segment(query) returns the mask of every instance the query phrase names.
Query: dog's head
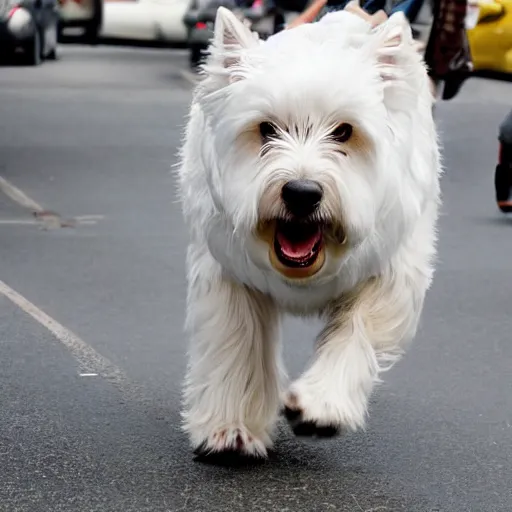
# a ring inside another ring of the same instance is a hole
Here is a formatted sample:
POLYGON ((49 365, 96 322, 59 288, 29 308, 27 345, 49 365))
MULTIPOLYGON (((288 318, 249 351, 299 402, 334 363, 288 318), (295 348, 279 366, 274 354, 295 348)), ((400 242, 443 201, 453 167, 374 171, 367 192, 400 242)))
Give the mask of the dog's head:
POLYGON ((349 258, 363 256, 377 264, 390 256, 416 222, 435 184, 435 140, 431 111, 432 101, 425 68, 416 52, 409 27, 402 15, 395 15, 376 30, 354 15, 345 12, 328 15, 320 22, 282 32, 263 42, 228 10, 219 8, 214 39, 204 71, 205 77, 196 93, 196 100, 201 106, 207 128, 201 143, 212 196, 219 211, 225 216, 235 235, 243 238, 248 257, 260 267, 274 270, 287 280, 302 283, 335 275, 349 258))

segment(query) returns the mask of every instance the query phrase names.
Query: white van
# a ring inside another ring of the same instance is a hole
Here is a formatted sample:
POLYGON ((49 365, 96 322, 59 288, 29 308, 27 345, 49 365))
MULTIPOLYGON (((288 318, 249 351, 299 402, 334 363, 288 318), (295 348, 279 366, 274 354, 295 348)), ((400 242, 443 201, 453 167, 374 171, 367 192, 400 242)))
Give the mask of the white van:
POLYGON ((185 45, 187 38, 187 31, 183 19, 191 0, 105 0, 103 21, 101 37, 108 40, 127 40, 145 43, 157 44, 185 45))

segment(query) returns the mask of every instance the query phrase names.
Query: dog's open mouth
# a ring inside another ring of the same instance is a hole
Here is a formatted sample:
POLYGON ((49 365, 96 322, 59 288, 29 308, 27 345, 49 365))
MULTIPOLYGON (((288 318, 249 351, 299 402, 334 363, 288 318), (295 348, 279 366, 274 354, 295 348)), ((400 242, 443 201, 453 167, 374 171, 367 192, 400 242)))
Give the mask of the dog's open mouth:
POLYGON ((347 249, 345 232, 342 226, 323 221, 287 219, 277 219, 260 221, 257 228, 257 236, 269 246, 269 259, 273 268, 288 279, 299 280, 308 279, 319 273, 326 262, 328 248, 330 254, 337 257, 347 249))
POLYGON ((320 271, 324 264, 326 256, 324 235, 325 226, 321 223, 277 219, 265 225, 268 227, 260 232, 262 238, 268 242, 270 247, 269 256, 272 267, 288 279, 304 279, 312 277, 320 271))
POLYGON ((307 268, 312 266, 318 258, 322 249, 323 242, 322 229, 320 225, 316 223, 306 223, 294 221, 284 221, 278 220, 276 224, 274 242, 274 251, 280 263, 285 266, 291 268, 307 268))

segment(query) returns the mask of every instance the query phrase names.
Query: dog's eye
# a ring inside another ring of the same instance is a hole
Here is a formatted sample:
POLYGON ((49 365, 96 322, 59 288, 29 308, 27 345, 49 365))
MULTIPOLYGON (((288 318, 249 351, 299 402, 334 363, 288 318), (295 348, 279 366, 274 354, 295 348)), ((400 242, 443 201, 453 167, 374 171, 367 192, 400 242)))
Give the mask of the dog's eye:
POLYGON ((278 134, 277 129, 272 123, 268 122, 263 122, 259 125, 259 129, 261 137, 263 141, 268 141, 268 140, 273 138, 277 138, 278 134))
POLYGON ((343 143, 349 140, 353 132, 353 128, 350 124, 346 123, 342 123, 331 133, 331 137, 339 143, 343 143))

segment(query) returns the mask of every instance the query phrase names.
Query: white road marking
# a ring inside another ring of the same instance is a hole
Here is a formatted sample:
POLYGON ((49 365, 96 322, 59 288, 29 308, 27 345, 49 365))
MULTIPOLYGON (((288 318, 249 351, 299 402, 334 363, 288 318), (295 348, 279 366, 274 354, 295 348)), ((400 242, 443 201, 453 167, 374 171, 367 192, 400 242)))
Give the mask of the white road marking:
POLYGON ((0 176, 0 190, 10 198, 17 203, 22 206, 26 208, 39 213, 44 211, 43 207, 38 203, 29 197, 22 191, 4 178, 0 176))
MULTIPOLYGON (((34 219, 0 219, 0 225, 39 225, 44 224, 48 220, 34 219)), ((71 224, 75 222, 80 225, 96 225, 98 221, 104 219, 104 216, 100 215, 94 215, 89 216, 81 216, 70 219, 71 224)), ((65 225, 68 221, 64 220, 57 217, 57 218, 52 219, 57 223, 59 228, 62 221, 65 225)))
POLYGON ((0 281, 0 293, 20 308, 53 334, 70 352, 78 362, 84 374, 97 374, 124 388, 124 383, 127 379, 123 371, 106 358, 100 354, 92 347, 71 331, 52 318, 1 280, 0 281))
POLYGON ((83 225, 94 225, 98 223, 98 221, 99 221, 104 219, 104 215, 81 215, 83 216, 78 216, 73 218, 78 224, 83 225))
POLYGON ((102 220, 104 219, 104 215, 83 215, 81 216, 77 216, 73 218, 79 222, 85 222, 102 220))
POLYGON ((96 373, 80 373, 80 377, 91 377, 98 376, 98 374, 96 373))
MULTIPOLYGON (((32 211, 36 216, 36 220, 28 219, 0 219, 0 225, 34 225, 48 223, 53 219, 55 227, 61 227, 61 222, 67 223, 65 219, 61 219, 59 215, 48 212, 38 203, 17 187, 4 178, 0 176, 0 190, 12 200, 21 206, 32 211)), ((72 218, 72 222, 82 225, 94 225, 99 221, 104 219, 104 215, 83 215, 72 218)))
POLYGON ((28 219, 0 219, 0 225, 35 225, 40 224, 40 222, 36 220, 28 219))

